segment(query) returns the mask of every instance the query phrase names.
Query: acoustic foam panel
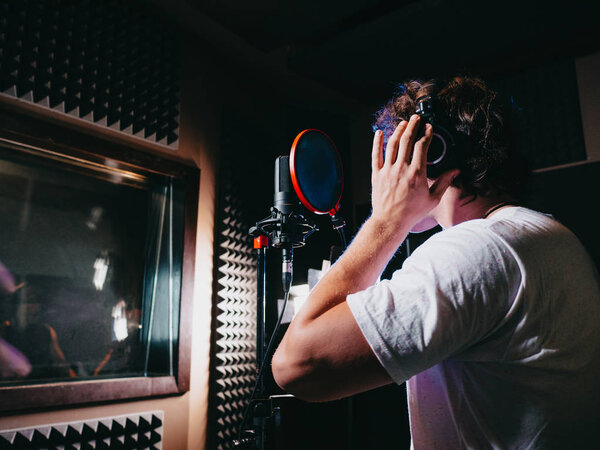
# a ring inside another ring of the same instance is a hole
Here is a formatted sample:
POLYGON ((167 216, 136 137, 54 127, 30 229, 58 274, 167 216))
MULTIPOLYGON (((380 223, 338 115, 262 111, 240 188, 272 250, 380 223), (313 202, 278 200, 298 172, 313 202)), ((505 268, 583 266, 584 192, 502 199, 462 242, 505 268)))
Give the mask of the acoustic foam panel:
POLYGON ((34 427, 0 431, 0 450, 27 449, 77 449, 81 450, 90 449, 118 449, 123 450, 162 449, 162 439, 164 415, 163 411, 152 411, 135 415, 127 415, 56 424, 43 425, 34 427))
POLYGON ((242 115, 235 110, 224 117, 221 165, 219 176, 220 193, 215 226, 215 282, 213 308, 211 362, 211 400, 209 430, 210 438, 209 448, 218 449, 231 448, 256 379, 256 350, 257 276, 256 259, 248 229, 257 221, 256 203, 253 198, 257 193, 252 183, 253 161, 260 160, 253 151, 240 151, 240 140, 248 139, 245 126, 240 124, 242 115))
POLYGON ((96 1, 92 0, 5 0, 0 3, 0 95, 11 97, 150 141, 176 148, 178 140, 180 92, 181 45, 177 30, 149 9, 149 4, 126 2, 115 0, 96 1))

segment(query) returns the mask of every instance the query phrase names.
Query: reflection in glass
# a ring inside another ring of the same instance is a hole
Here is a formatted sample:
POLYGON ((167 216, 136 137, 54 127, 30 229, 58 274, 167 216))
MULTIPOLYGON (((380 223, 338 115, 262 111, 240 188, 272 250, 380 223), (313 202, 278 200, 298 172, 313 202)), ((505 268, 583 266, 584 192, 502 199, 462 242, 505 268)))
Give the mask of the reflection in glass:
POLYGON ((87 164, 79 160, 75 163, 54 153, 50 159, 44 151, 0 143, 0 386, 104 377, 172 375, 177 362, 183 231, 183 186, 176 178, 138 172, 125 172, 112 165, 87 164))

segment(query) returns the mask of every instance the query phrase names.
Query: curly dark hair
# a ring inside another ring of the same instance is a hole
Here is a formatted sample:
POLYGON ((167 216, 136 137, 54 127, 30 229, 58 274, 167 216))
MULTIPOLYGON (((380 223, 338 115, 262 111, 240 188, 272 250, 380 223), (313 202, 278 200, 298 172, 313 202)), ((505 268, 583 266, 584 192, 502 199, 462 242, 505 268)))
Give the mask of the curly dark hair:
POLYGON ((417 99, 425 95, 433 96, 446 116, 446 122, 458 132, 462 138, 464 157, 458 167, 461 171, 454 184, 462 189, 465 196, 506 196, 516 200, 523 193, 530 179, 530 171, 528 162, 517 152, 515 135, 514 116, 510 107, 502 104, 497 93, 488 87, 481 79, 464 76, 457 76, 448 80, 430 80, 426 82, 414 80, 403 83, 394 97, 377 113, 373 128, 382 130, 384 136, 389 138, 400 121, 409 119, 416 111, 417 99))

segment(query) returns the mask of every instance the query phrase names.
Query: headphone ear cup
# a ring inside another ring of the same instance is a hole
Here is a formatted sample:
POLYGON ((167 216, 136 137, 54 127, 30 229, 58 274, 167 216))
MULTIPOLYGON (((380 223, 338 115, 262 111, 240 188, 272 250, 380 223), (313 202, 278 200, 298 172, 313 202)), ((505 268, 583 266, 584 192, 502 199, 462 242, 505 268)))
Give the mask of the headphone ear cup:
POLYGON ((443 127, 439 125, 433 124, 433 136, 427 152, 427 177, 433 179, 438 177, 444 172, 448 170, 453 169, 455 152, 455 142, 453 136, 443 127))

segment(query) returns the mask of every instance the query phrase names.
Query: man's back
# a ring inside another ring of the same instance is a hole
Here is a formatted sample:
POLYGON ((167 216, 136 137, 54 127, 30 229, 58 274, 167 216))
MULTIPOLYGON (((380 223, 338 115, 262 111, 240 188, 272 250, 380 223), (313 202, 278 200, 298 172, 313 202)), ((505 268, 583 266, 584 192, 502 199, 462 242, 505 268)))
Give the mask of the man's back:
MULTIPOLYGON (((411 408, 411 416, 421 416, 439 431, 440 417, 432 419, 436 409, 427 404, 433 391, 443 390, 446 413, 456 425, 458 445, 474 448, 575 448, 574 442, 584 443, 583 433, 597 433, 592 424, 598 425, 600 377, 600 292, 592 264, 575 236, 550 218, 518 208, 512 208, 500 212, 488 222, 464 223, 463 228, 484 227, 509 248, 519 267, 520 277, 515 273, 510 274, 517 290, 514 300, 500 322, 480 341, 409 381, 409 396, 418 398, 417 412, 411 408)), ((421 436, 413 436, 414 441, 425 444, 432 431, 423 427, 421 436)), ((446 437, 439 447, 456 448, 456 444, 446 437)), ((491 267, 480 267, 481 272, 489 271, 491 267)), ((416 402, 411 397, 411 406, 416 402)))
POLYGON ((374 351, 396 381, 412 376, 408 381, 409 408, 414 448, 577 448, 574 442, 585 442, 584 434, 596 431, 592 424, 600 425, 600 293, 595 268, 576 237, 553 219, 523 208, 506 208, 489 219, 468 221, 439 233, 417 249, 378 297, 355 315, 366 336, 374 335, 370 329, 377 320, 365 319, 381 317, 377 298, 388 298, 385 308, 392 319, 374 334, 385 337, 390 327, 400 332, 374 351), (394 307, 389 306, 389 295, 394 297, 394 307))

